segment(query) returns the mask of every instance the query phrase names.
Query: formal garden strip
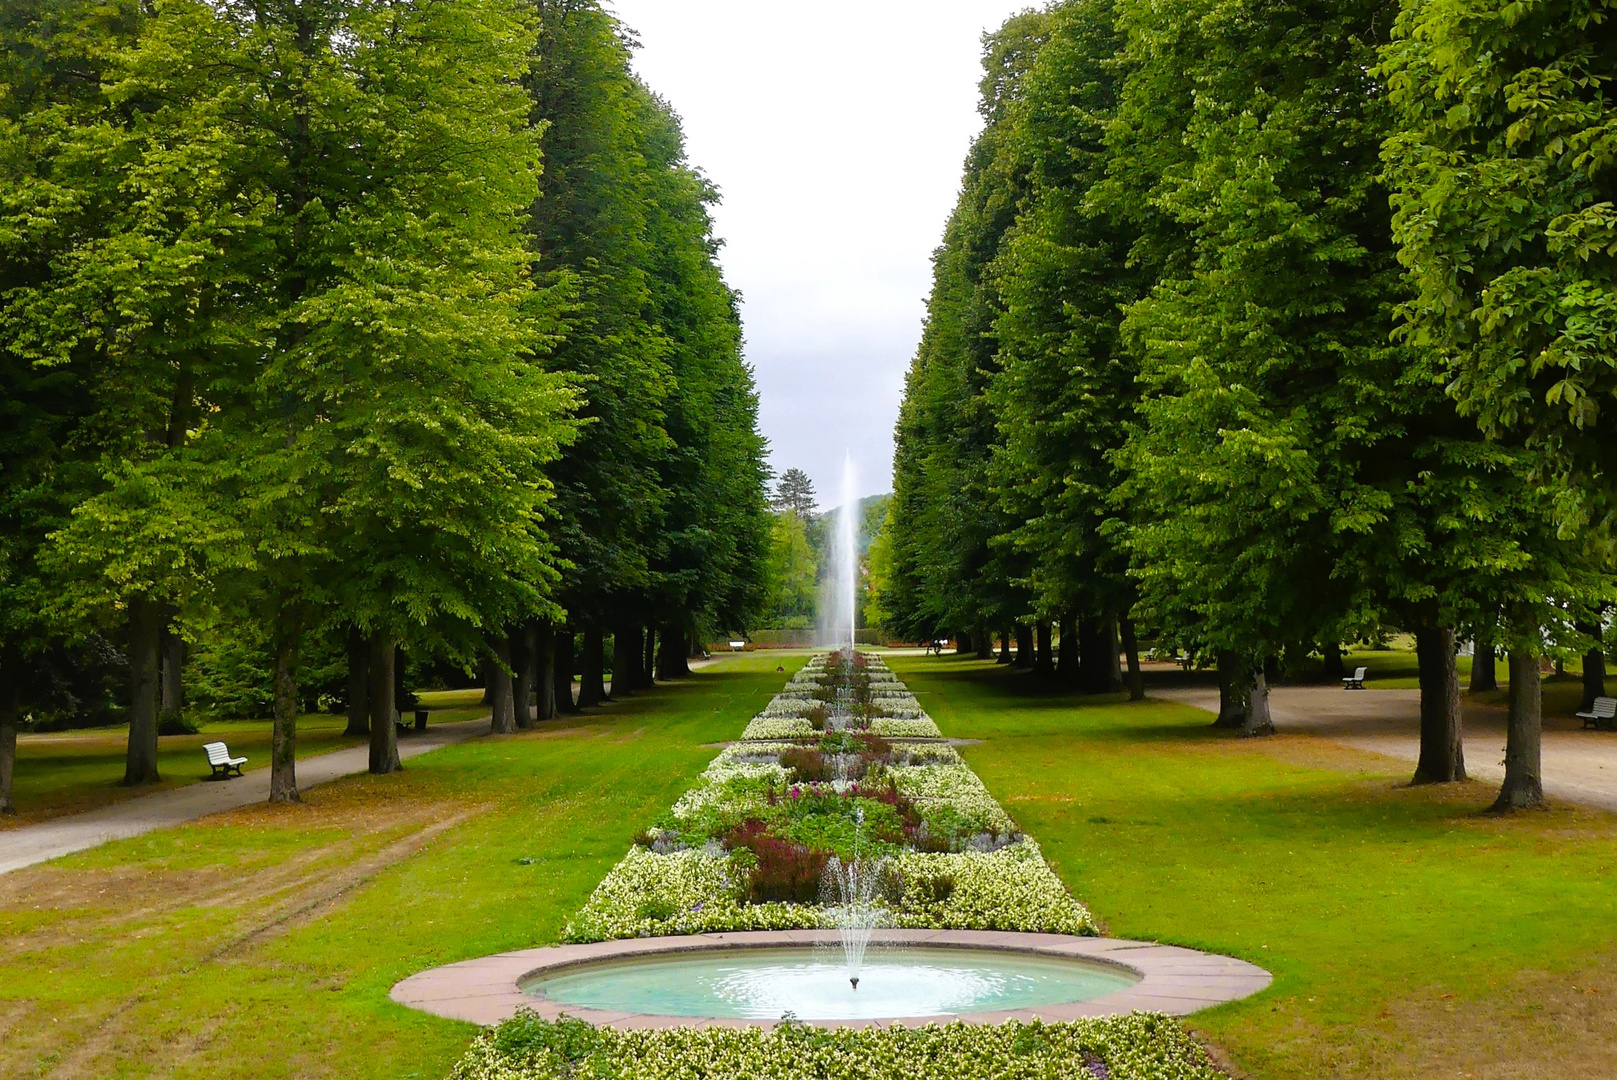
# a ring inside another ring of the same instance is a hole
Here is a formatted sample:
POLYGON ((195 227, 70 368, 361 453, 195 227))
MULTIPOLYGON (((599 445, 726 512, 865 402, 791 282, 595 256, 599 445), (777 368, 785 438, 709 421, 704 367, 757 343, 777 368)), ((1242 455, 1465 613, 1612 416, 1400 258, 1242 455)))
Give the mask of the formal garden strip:
POLYGON ((453 1073, 456 1080, 581 1077, 874 1076, 1061 1076, 1188 1080, 1219 1075, 1195 1042, 1161 1014, 1094 1015, 1138 1007, 1179 1013, 1253 992, 1267 984, 1268 974, 1237 961, 1145 943, 1082 941, 1098 932, 1089 911, 1069 894, 1042 855, 949 744, 915 698, 875 655, 833 653, 813 658, 662 816, 645 829, 563 930, 566 945, 492 957, 423 973, 395 987, 395 999, 446 1014, 490 1022, 517 1014, 479 1039, 453 1073), (748 932, 827 932, 831 920, 821 892, 827 869, 856 860, 881 860, 880 900, 884 932, 992 939, 996 948, 1061 949, 1104 956, 1110 948, 1140 950, 1131 970, 1146 981, 1112 1005, 1017 1020, 984 1015, 944 1024, 826 1028, 798 1023, 744 1024, 596 1014, 591 1025, 552 1009, 522 1009, 519 983, 546 966, 577 964, 595 956, 743 944, 748 932), (1187 989, 1152 990, 1179 979, 1187 989))
POLYGON ((820 888, 828 859, 886 857, 893 873, 884 897, 890 926, 1094 934, 1095 923, 1048 866, 1033 839, 1023 834, 880 658, 860 655, 850 701, 836 700, 835 655, 813 659, 659 820, 642 834, 563 932, 568 942, 723 931, 805 929, 826 926, 820 888))

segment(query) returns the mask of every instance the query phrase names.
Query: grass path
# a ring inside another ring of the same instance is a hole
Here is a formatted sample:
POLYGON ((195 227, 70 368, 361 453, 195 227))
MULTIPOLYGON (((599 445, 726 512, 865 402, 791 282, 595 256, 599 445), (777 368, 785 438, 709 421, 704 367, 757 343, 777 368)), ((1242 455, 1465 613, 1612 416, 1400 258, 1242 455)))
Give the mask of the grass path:
POLYGON ((894 657, 890 662, 948 735, 987 740, 961 751, 999 800, 1041 844, 1069 885, 1117 935, 1167 941, 1239 956, 1273 970, 1277 981, 1265 995, 1198 1015, 1191 1024, 1239 1070, 1260 1078, 1376 1077, 1617 1077, 1617 816, 1566 807, 1504 820, 1478 815, 1494 794, 1488 785, 1411 789, 1406 765, 1302 735, 1245 741, 1212 732, 1203 712, 1170 704, 1096 701, 1054 693, 991 664, 948 658, 894 657))
POLYGON ((665 808, 714 755, 700 744, 734 737, 783 682, 775 657, 748 656, 571 723, 549 724, 536 733, 480 740, 418 758, 399 776, 350 778, 311 790, 303 807, 255 806, 0 877, 0 1077, 441 1078, 468 1043, 473 1028, 406 1009, 385 999, 389 986, 409 973, 458 959, 549 942, 648 820, 665 808))

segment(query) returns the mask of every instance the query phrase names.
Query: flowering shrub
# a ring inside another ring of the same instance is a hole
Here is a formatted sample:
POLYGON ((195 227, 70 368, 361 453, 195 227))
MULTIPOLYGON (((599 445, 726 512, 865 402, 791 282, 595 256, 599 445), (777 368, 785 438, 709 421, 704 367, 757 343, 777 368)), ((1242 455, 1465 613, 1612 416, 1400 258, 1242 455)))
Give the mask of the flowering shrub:
POLYGON ((924 1077, 992 1077, 998 1080, 1224 1080, 1198 1043, 1169 1017, 1145 1013, 1054 1023, 962 1024, 820 1029, 785 1023, 773 1028, 683 1027, 655 1030, 621 1030, 565 1019, 550 1023, 526 1011, 479 1037, 449 1075, 451 1080, 688 1080, 703 1077, 813 1078, 817 1080, 913 1080, 924 1077))

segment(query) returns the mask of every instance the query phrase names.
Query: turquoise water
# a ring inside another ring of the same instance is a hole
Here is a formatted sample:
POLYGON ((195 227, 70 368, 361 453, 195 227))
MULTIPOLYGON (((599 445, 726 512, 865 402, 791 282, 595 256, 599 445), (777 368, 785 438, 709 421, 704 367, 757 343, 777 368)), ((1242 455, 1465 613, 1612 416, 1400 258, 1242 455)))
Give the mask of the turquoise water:
POLYGON ((1066 959, 986 950, 909 948, 866 955, 855 991, 839 950, 799 948, 792 949, 728 950, 611 962, 566 970, 523 986, 530 993, 565 1006, 660 1015, 777 1020, 788 1012, 803 1020, 842 1020, 938 1016, 1049 1005, 1090 999, 1133 986, 1137 980, 1112 968, 1066 959))

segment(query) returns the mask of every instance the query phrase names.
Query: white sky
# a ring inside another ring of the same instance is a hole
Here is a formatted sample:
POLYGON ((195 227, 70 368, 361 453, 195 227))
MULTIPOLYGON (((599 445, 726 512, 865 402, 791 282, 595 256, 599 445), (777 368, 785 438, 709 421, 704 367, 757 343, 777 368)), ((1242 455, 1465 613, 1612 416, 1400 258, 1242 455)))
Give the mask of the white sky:
POLYGON ((748 357, 757 372, 763 428, 777 473, 795 465, 810 473, 823 506, 838 501, 845 452, 855 461, 860 495, 887 491, 891 484, 892 431, 906 370, 918 341, 930 279, 930 256, 956 198, 964 157, 979 126, 976 104, 981 34, 1031 4, 1024 0, 819 0, 609 0, 619 17, 641 37, 636 70, 683 118, 691 161, 718 186, 724 199, 715 212, 725 276, 742 294, 748 357))

